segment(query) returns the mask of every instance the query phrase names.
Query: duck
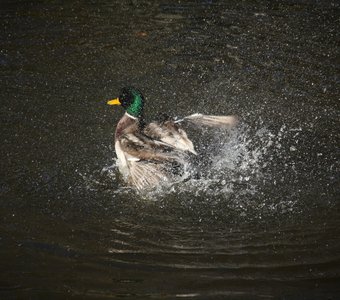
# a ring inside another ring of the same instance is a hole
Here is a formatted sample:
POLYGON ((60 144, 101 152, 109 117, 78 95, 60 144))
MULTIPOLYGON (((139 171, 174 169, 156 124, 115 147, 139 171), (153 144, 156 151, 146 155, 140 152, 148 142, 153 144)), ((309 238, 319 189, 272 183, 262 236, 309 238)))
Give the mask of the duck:
POLYGON ((107 101, 107 105, 118 105, 122 107, 125 112, 119 121, 115 129, 114 144, 115 152, 117 157, 116 163, 121 174, 124 182, 138 191, 145 191, 153 189, 165 183, 172 183, 185 174, 191 174, 185 171, 192 169, 192 163, 198 155, 192 141, 188 136, 187 132, 183 129, 183 125, 189 124, 230 129, 238 123, 238 118, 232 115, 228 116, 219 116, 205 115, 197 113, 181 118, 174 118, 164 114, 159 114, 159 120, 153 121, 148 124, 145 123, 144 115, 145 97, 137 87, 129 86, 121 89, 119 97, 107 101))

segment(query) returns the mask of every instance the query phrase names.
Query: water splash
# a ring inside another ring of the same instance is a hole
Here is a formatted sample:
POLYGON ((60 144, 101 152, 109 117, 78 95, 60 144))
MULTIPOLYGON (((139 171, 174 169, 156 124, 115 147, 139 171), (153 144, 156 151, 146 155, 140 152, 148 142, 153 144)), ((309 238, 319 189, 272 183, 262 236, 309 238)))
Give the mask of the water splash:
POLYGON ((301 197, 311 186, 306 182, 304 191, 299 180, 305 175, 303 170, 298 168, 303 155, 304 130, 300 128, 291 128, 284 124, 276 129, 266 127, 262 124, 255 126, 244 124, 231 131, 209 130, 204 129, 200 132, 191 135, 197 150, 200 154, 198 166, 200 178, 181 179, 174 183, 160 186, 144 194, 139 194, 133 189, 125 186, 119 178, 119 172, 114 164, 86 175, 81 174, 86 187, 90 191, 104 191, 114 197, 118 196, 127 195, 138 200, 165 203, 176 202, 186 206, 193 207, 197 204, 211 208, 223 206, 223 211, 230 210, 236 212, 240 215, 261 218, 266 214, 299 212, 304 205, 301 197))

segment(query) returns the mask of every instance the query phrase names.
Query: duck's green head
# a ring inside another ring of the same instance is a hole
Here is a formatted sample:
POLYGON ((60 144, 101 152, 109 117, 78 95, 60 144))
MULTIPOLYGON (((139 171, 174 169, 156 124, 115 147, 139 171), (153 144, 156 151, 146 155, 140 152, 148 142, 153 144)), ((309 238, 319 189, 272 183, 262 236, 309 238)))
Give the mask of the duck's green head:
POLYGON ((124 87, 121 91, 120 95, 118 98, 114 99, 108 101, 107 104, 112 105, 120 105, 124 108, 127 113, 134 117, 138 118, 142 116, 143 109, 144 103, 144 98, 142 94, 137 88, 131 87, 124 87))

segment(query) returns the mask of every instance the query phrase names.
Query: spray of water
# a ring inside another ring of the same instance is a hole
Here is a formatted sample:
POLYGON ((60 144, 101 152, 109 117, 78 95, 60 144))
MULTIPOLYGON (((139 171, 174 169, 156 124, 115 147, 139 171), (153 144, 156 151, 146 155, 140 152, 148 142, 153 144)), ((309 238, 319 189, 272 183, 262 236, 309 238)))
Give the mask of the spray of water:
POLYGON ((231 131, 224 131, 207 129, 188 135, 193 139, 197 152, 201 153, 198 159, 197 169, 200 176, 188 177, 186 174, 176 182, 158 187, 145 193, 138 193, 132 188, 125 186, 114 163, 99 170, 86 174, 80 174, 83 182, 82 186, 91 192, 102 191, 112 195, 112 199, 125 197, 137 199, 139 201, 147 201, 163 203, 177 202, 191 208, 197 205, 204 206, 218 210, 222 207, 221 211, 233 211, 242 216, 261 218, 266 214, 299 212, 303 206, 300 195, 306 192, 301 190, 301 183, 294 185, 295 181, 301 177, 301 170, 297 169, 297 154, 302 151, 300 147, 303 128, 290 128, 285 125, 275 129, 270 129, 262 124, 255 126, 243 124, 231 131))

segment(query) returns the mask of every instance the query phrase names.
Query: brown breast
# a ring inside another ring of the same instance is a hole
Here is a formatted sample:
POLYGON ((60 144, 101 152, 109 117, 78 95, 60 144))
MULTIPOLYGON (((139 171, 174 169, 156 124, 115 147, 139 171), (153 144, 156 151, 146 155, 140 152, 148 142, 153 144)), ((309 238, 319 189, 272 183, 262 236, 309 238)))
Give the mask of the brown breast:
POLYGON ((131 118, 129 115, 125 114, 124 115, 120 120, 117 125, 115 133, 115 140, 118 140, 121 135, 125 133, 131 132, 137 130, 138 130, 138 119, 131 118))

